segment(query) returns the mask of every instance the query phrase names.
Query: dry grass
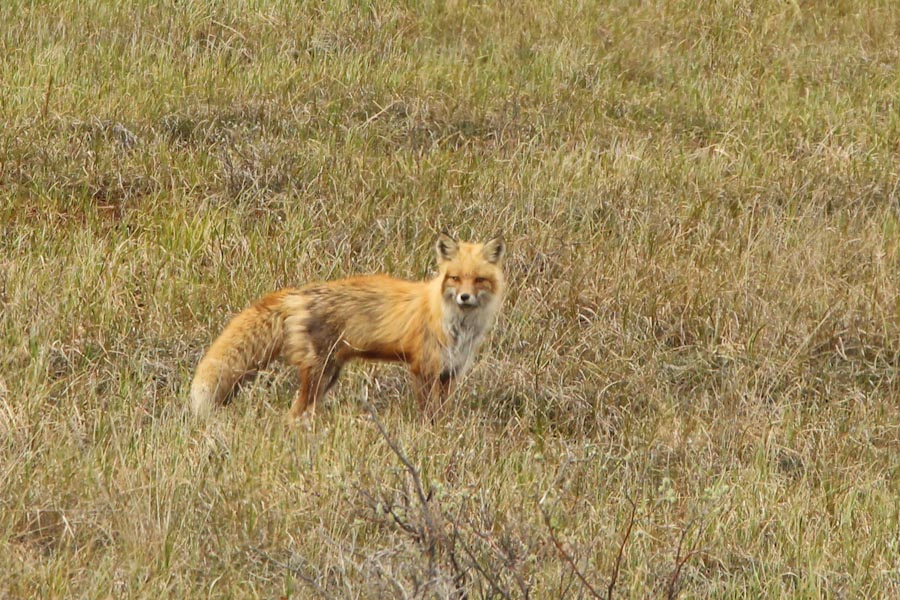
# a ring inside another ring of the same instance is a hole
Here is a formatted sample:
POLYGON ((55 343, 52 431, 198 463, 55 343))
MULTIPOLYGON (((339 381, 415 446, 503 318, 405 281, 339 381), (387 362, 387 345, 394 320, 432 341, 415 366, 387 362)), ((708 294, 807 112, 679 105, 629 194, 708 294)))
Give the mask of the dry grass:
POLYGON ((58 1, 39 3, 14 0, 0 6, 0 528, 0 597, 591 598, 699 597, 842 598, 900 596, 900 302, 900 70, 900 10, 894 2, 486 2, 243 3, 58 1), (203 428, 185 418, 186 387, 199 355, 230 315, 266 290, 368 270, 419 278, 430 272, 432 236, 444 226, 472 238, 503 230, 510 242, 509 293, 498 329, 444 420, 422 428, 400 368, 364 365, 351 369, 318 413, 313 432, 286 431, 280 422, 291 396, 291 378, 279 369, 261 378, 203 428))

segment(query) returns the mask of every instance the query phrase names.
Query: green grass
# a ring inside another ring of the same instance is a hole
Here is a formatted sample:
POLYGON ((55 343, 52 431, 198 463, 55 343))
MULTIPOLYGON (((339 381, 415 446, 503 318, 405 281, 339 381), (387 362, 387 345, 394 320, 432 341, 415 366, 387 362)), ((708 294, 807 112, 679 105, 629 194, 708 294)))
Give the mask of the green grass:
POLYGON ((274 2, 13 2, 0 6, 0 561, 0 597, 518 598, 605 597, 614 576, 613 597, 800 598, 888 597, 900 594, 900 75, 900 7, 892 1, 774 2, 274 2), (282 426, 294 383, 287 369, 272 368, 202 427, 186 417, 187 389, 195 362, 229 317, 267 290, 373 270, 417 279, 429 275, 435 234, 446 226, 465 239, 507 235, 509 292, 496 330, 443 418, 424 427, 399 367, 367 364, 351 367, 304 432, 282 426))

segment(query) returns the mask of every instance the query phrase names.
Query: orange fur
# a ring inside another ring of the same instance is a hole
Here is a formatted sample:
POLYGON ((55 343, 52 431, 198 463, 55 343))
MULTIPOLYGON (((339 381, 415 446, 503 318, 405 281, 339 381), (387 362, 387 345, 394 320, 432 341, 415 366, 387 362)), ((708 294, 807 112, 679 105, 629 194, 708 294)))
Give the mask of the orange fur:
POLYGON ((200 361, 191 386, 191 409, 196 416, 206 416, 230 394, 238 381, 278 357, 297 368, 301 384, 288 416, 298 418, 328 391, 346 362, 353 359, 400 361, 409 363, 419 404, 424 408, 444 400, 458 377, 464 373, 480 343, 493 324, 505 286, 501 265, 504 243, 498 236, 484 244, 459 243, 443 233, 436 243, 439 265, 438 274, 429 281, 412 282, 381 275, 361 276, 281 290, 268 295, 233 318, 200 361))

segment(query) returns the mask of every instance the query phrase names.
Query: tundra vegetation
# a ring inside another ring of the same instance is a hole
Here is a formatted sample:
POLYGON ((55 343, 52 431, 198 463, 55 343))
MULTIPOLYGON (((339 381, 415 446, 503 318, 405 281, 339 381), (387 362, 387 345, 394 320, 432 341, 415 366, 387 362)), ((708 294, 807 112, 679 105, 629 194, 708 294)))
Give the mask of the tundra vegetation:
POLYGON ((900 596, 900 69, 900 4, 886 0, 569 2, 564 0, 367 2, 4 0, 0 13, 0 596, 56 598, 464 598, 838 598, 900 596), (186 418, 187 387, 199 356, 230 316, 267 291, 310 281, 375 271, 418 279, 432 272, 435 234, 446 227, 468 240, 502 231, 508 241, 508 293, 498 326, 451 403, 434 423, 421 422, 402 367, 369 364, 350 367, 307 430, 286 428, 281 419, 292 398, 293 373, 276 367, 249 384, 206 425, 186 418))

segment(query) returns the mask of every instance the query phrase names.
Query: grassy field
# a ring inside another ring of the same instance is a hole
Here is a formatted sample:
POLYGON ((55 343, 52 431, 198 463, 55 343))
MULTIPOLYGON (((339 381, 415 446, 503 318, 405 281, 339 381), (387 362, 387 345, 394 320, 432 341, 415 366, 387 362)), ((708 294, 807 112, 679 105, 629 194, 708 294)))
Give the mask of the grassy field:
POLYGON ((519 2, 236 2, 6 0, 0 11, 0 598, 872 598, 900 596, 900 7, 891 0, 519 2), (312 431, 284 428, 295 381, 286 369, 272 368, 203 426, 186 416, 187 387, 196 361, 230 315, 273 288, 374 270, 417 279, 432 272, 434 236, 445 226, 467 240, 505 232, 509 289, 500 321, 446 415, 423 426, 400 366, 356 364, 318 410, 312 431))

